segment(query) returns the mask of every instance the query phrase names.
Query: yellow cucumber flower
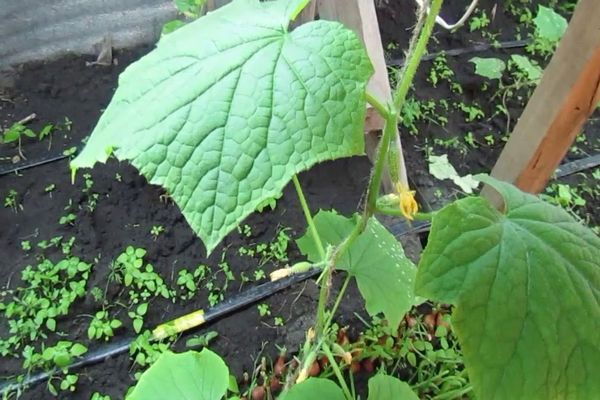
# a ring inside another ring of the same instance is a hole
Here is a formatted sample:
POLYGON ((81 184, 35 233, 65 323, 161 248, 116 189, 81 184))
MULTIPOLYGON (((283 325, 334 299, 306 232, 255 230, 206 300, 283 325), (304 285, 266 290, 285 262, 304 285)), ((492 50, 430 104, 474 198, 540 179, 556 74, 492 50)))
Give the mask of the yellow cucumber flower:
POLYGON ((414 215, 418 212, 418 205, 415 198, 415 191, 410 189, 408 186, 398 182, 396 185, 396 191, 400 199, 399 204, 400 209, 402 214, 406 219, 411 221, 414 219, 414 215))

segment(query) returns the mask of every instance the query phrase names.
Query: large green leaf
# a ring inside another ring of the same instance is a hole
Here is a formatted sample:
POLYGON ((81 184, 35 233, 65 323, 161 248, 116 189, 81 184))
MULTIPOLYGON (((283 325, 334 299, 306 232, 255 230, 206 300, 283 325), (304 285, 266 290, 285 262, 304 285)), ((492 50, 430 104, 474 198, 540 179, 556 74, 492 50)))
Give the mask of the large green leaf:
POLYGON ((516 64, 517 68, 526 74, 528 78, 532 81, 538 81, 541 79, 543 72, 542 68, 528 57, 516 54, 511 55, 511 60, 516 64))
POLYGON ((560 40, 566 31, 568 24, 567 20, 550 8, 540 5, 538 7, 538 13, 533 21, 536 27, 536 32, 539 37, 546 39, 552 42, 556 42, 560 40))
MULTIPOLYGON (((372 316, 382 311, 391 326, 397 327, 405 314, 415 303, 414 289, 413 288, 416 271, 414 264, 405 256, 401 245, 389 231, 374 218, 369 221, 366 229, 356 240, 335 268, 345 270, 356 279, 358 287, 366 303, 366 309, 372 316)), ((330 211, 319 211, 314 220, 318 232, 324 246, 339 244, 350 232, 356 224, 359 217, 347 218, 330 211)), ((311 261, 316 262, 320 261, 318 252, 315 247, 312 235, 308 231, 304 236, 297 240, 298 247, 311 261)))
POLYGON ((113 149, 118 159, 131 161, 152 183, 164 186, 181 209, 188 222, 204 242, 209 252, 265 199, 276 197, 293 175, 321 161, 360 154, 364 152, 365 85, 373 70, 360 38, 337 22, 317 21, 303 25, 289 33, 286 26, 309 0, 285 0, 262 2, 255 0, 236 0, 162 38, 156 49, 132 65, 120 76, 118 89, 82 152, 71 164, 72 168, 91 167, 98 161, 105 162, 113 149))
POLYGON ((189 351, 184 353, 176 354, 168 351, 162 354, 158 359, 142 376, 127 400, 163 400, 167 399, 188 400, 219 400, 225 395, 229 384, 229 371, 223 360, 216 354, 206 348, 201 352, 189 351))
POLYGON ((499 212, 484 199, 476 197, 459 200, 441 210, 434 218, 428 245, 423 254, 417 273, 416 290, 419 295, 455 305, 453 324, 464 352, 465 362, 478 399, 597 399, 600 392, 600 266, 600 239, 590 230, 580 225, 567 213, 509 185, 489 178, 481 178, 498 190, 504 198, 505 212, 499 212))
POLYGON ((332 380, 320 378, 310 378, 303 382, 295 385, 288 391, 283 393, 279 398, 279 400, 299 400, 316 399, 339 400, 344 400, 345 397, 342 391, 332 380))
POLYGON ((418 400, 417 395, 412 390, 408 384, 394 377, 382 374, 378 374, 369 379, 368 386, 368 400, 418 400))
POLYGON ((469 61, 475 65, 475 73, 483 77, 490 79, 501 79, 504 72, 506 68, 506 64, 503 60, 496 58, 490 58, 473 57, 469 61))

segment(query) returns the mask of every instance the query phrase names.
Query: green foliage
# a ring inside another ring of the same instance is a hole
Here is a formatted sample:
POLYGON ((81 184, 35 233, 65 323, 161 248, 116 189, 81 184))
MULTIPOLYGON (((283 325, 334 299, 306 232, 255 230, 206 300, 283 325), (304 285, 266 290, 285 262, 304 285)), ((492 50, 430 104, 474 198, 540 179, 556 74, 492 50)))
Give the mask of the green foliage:
POLYGON ((130 296, 133 303, 136 304, 141 301, 144 301, 154 296, 161 296, 167 299, 171 297, 173 293, 166 285, 162 277, 154 271, 154 267, 150 264, 144 264, 143 256, 147 253, 145 249, 128 246, 124 253, 120 254, 111 266, 111 279, 124 284, 126 287, 130 288, 130 296))
MULTIPOLYGON (((416 303, 413 282, 421 293, 456 306, 453 325, 465 351, 465 363, 478 398, 526 398, 589 397, 600 391, 598 382, 600 350, 594 335, 599 329, 599 239, 554 208, 507 185, 492 181, 505 196, 505 212, 499 212, 480 197, 459 200, 436 214, 430 239, 418 273, 394 237, 373 216, 384 159, 378 158, 369 189, 364 215, 347 218, 323 210, 314 219, 305 211, 312 230, 297 241, 299 249, 317 266, 325 266, 315 327, 309 331, 299 362, 303 379, 312 363, 325 352, 341 386, 318 379, 309 379, 291 388, 282 398, 338 398, 351 397, 336 357, 356 357, 331 339, 333 316, 343 297, 328 309, 330 273, 336 268, 355 278, 370 315, 382 313, 389 322, 384 345, 363 350, 384 353, 414 371, 421 393, 451 387, 443 396, 460 398, 471 391, 455 347, 448 343, 451 329, 447 321, 422 332, 408 330, 410 338, 394 340, 405 313, 416 303), (319 248, 315 230, 326 249, 319 248)), ((228 5, 163 37, 155 50, 124 71, 114 97, 81 154, 71 163, 74 170, 106 161, 113 153, 118 159, 130 161, 151 183, 162 185, 204 243, 208 253, 249 214, 270 205, 294 175, 321 161, 364 153, 365 85, 373 70, 357 35, 339 24, 322 20, 306 24, 288 32, 287 27, 309 0, 235 0, 228 5)), ((151 332, 143 331, 132 345, 129 353, 142 368, 157 362, 145 373, 129 398, 222 398, 230 387, 227 367, 217 355, 208 351, 175 355, 167 351, 169 344, 153 341, 151 332)), ((145 250, 129 247, 111 266, 111 278, 127 286, 130 298, 129 313, 135 332, 141 332, 149 301, 156 295, 169 299, 174 295, 150 264, 144 264, 145 250)), ((405 110, 388 110, 383 101, 371 99, 388 123, 383 135, 384 151, 397 126, 397 111, 406 127, 416 132, 415 121, 428 120, 444 125, 437 108, 449 111, 449 101, 409 101, 405 110)), ((509 62, 493 58, 472 58, 476 73, 502 84, 507 67, 515 81, 511 91, 538 80, 542 70, 527 57, 513 56, 509 62)), ((222 300, 229 281, 236 279, 228 263, 222 259, 215 274, 209 269, 179 272, 177 282, 182 297, 194 295, 204 274, 212 275, 205 284, 211 306, 222 300), (213 275, 223 272, 225 286, 216 287, 213 275)), ((535 20, 536 36, 532 49, 541 54, 553 49, 565 24, 542 6, 535 20)), ((424 33, 418 41, 395 99, 401 101, 407 92, 442 1, 436 0, 427 16, 424 33)), ((289 236, 283 231, 272 244, 254 244, 238 251, 242 255, 286 264, 289 236)), ((377 376, 370 383, 370 398, 386 398, 406 391, 407 386, 392 378, 377 376)), ((437 58, 429 78, 434 86, 444 79, 459 93, 444 57, 437 58)), ((478 104, 452 103, 469 122, 486 117, 478 104)), ((202 0, 179 1, 177 5, 189 18, 199 15, 202 0)), ((56 329, 55 312, 34 320, 34 328, 56 329)), ((456 172, 439 159, 432 164, 439 175, 458 180, 456 172)), ((477 30, 489 22, 483 12, 471 25, 477 30)), ((60 386, 71 391, 77 379, 67 376, 60 386)), ((4 344, 6 352, 23 345, 20 341, 4 344)), ((475 148, 475 136, 468 131, 464 139, 475 148)), ((253 271, 255 281, 265 277, 263 268, 253 271)), ((258 311, 265 317, 272 311, 262 303, 258 311)), ((109 316, 98 316, 98 328, 105 326, 109 316)), ((250 239, 249 228, 239 231, 250 239)), ((407 187, 399 195, 412 196, 407 187)), ((44 301, 42 309, 54 304, 44 301)), ((310 266, 305 260, 295 265, 310 266)))
POLYGON ((428 81, 431 83, 433 87, 437 87, 437 84, 441 81, 447 81, 448 83, 452 83, 452 79, 454 78, 455 74, 453 70, 449 67, 447 63, 447 59, 446 55, 442 53, 433 60, 432 67, 429 72, 428 81))
POLYGON ((536 27, 536 33, 538 37, 545 39, 551 42, 558 42, 562 37, 567 29, 568 23, 566 19, 550 8, 540 5, 538 7, 538 14, 533 20, 536 27))
POLYGON ((98 340, 104 337, 106 341, 107 341, 114 336, 114 330, 122 326, 122 322, 117 319, 110 319, 107 310, 101 310, 96 313, 89 326, 87 332, 88 337, 91 341, 93 339, 98 340))
MULTIPOLYGON (((173 2, 178 11, 182 14, 189 19, 196 19, 200 17, 203 12, 204 7, 206 3, 206 0, 174 0, 173 2)), ((166 35, 186 25, 186 21, 175 19, 164 24, 162 30, 161 35, 166 35)))
MULTIPOLYGON (((389 231, 373 217, 366 228, 336 267, 345 271, 356 279, 360 291, 366 302, 366 309, 372 315, 382 312, 388 320, 391 326, 398 326, 405 313, 411 308, 415 301, 413 290, 413 284, 416 270, 414 264, 406 257, 400 244, 389 231)), ((319 211, 314 220, 319 235, 325 246, 336 246, 352 231, 359 218, 358 214, 352 218, 347 218, 330 211, 319 211)), ((311 233, 307 232, 304 236, 297 240, 298 247, 307 257, 310 261, 315 262, 321 261, 311 233)))
POLYGON ((418 400, 417 396, 411 389, 409 385, 394 377, 381 374, 377 374, 368 381, 368 391, 369 393, 368 400, 394 400, 398 399, 407 400, 418 400))
POLYGON ((472 193, 473 191, 479 184, 470 174, 461 177, 450 163, 446 154, 439 156, 437 156, 430 154, 428 158, 429 164, 429 172, 436 178, 441 180, 450 179, 466 193, 472 193))
POLYGON ((537 16, 532 20, 535 25, 535 32, 532 36, 533 42, 527 46, 527 50, 531 53, 540 55, 543 57, 547 57, 554 53, 556 46, 566 30, 568 23, 566 19, 550 8, 539 5, 537 16))
POLYGON ((536 62, 525 56, 514 54, 511 57, 512 62, 516 65, 519 70, 526 74, 527 78, 532 81, 536 82, 540 80, 543 73, 542 69, 536 62))
POLYGON ((479 12, 474 14, 469 20, 469 31, 472 32, 480 30, 489 26, 490 22, 491 22, 484 10, 479 10, 479 12))
POLYGON ((294 385, 291 389, 279 397, 280 400, 301 400, 312 399, 345 400, 344 392, 331 380, 320 378, 310 378, 299 384, 294 385))
POLYGON ((197 335, 190 338, 186 340, 186 347, 191 348, 204 347, 208 347, 211 341, 215 339, 219 334, 215 331, 210 331, 202 335, 197 335))
POLYGON ((119 87, 84 149, 72 163, 72 168, 91 167, 98 161, 104 162, 113 151, 117 158, 131 161, 151 182, 165 187, 210 253, 219 242, 262 202, 278 195, 293 175, 321 161, 360 154, 364 152, 365 84, 373 71, 361 41, 353 32, 334 22, 318 21, 303 25, 290 33, 285 28, 307 2, 303 0, 292 0, 260 3, 256 0, 237 0, 160 39, 156 49, 129 67, 120 77, 119 87), (165 90, 173 95, 164 97, 165 90))
POLYGON ((186 269, 183 269, 178 272, 178 277, 176 283, 179 287, 180 291, 180 297, 183 299, 191 299, 196 293, 198 289, 199 284, 204 280, 210 270, 206 265, 201 264, 197 267, 191 272, 186 269))
POLYGON ((5 130, 0 138, 0 143, 9 144, 7 143, 19 142, 19 144, 23 137, 27 137, 34 138, 37 136, 34 131, 28 128, 24 125, 20 123, 16 123, 12 125, 12 126, 5 130))
POLYGON ((160 342, 153 340, 153 336, 151 331, 147 330, 139 334, 131 345, 129 351, 130 356, 135 364, 143 368, 151 365, 159 359, 161 355, 169 350, 170 344, 169 342, 162 341, 160 342))
MULTIPOLYGON (((256 260, 259 269, 268 263, 283 264, 288 262, 288 247, 291 239, 288 233, 289 228, 284 228, 282 229, 278 229, 275 237, 272 241, 265 243, 258 243, 248 246, 243 246, 238 249, 238 254, 251 257, 256 260)), ((251 235, 251 229, 248 225, 244 225, 243 233, 246 237, 251 235)))
POLYGON ((111 397, 107 395, 104 395, 98 392, 94 392, 90 398, 90 400, 111 400, 111 397))
POLYGON ((154 239, 155 241, 165 230, 165 228, 161 225, 155 225, 151 227, 150 233, 154 239))
POLYGON ((502 60, 495 58, 490 58, 472 57, 469 61, 475 65, 475 73, 481 76, 485 77, 489 79, 501 79, 502 75, 506 68, 505 64, 502 60))
POLYGON ((138 304, 134 311, 129 311, 128 314, 132 321, 133 328, 136 333, 140 333, 143 327, 144 317, 147 312, 148 308, 148 303, 142 303, 138 304))
POLYGON ((16 289, 10 301, 1 301, 0 309, 8 323, 8 329, 9 337, 0 339, 0 354, 6 356, 21 349, 25 344, 34 342, 47 337, 47 332, 55 332, 58 318, 68 314, 70 307, 76 300, 85 296, 87 282, 92 266, 74 257, 70 257, 55 264, 46 259, 35 267, 29 265, 22 271, 21 278, 23 286, 16 289))
POLYGON ((23 208, 19 201, 19 196, 18 192, 13 189, 10 189, 4 199, 3 203, 5 208, 11 208, 15 213, 19 210, 22 210, 23 208))
POLYGON ((272 314, 268 305, 264 303, 262 303, 257 306, 259 313, 259 315, 262 317, 269 316, 272 314))
POLYGON ((131 394, 127 396, 127 400, 161 400, 165 399, 194 400, 198 399, 209 400, 219 400, 225 395, 229 386, 229 370, 221 358, 210 350, 204 349, 200 352, 190 351, 178 354, 167 351, 143 374, 131 394))
POLYGON ((67 367, 72 363, 74 359, 86 353, 87 349, 84 345, 68 341, 59 341, 56 345, 44 348, 41 353, 37 353, 32 346, 26 346, 23 351, 23 357, 24 359, 23 368, 29 371, 35 369, 41 369, 48 370, 56 367, 62 369, 67 367))
POLYGON ((420 262, 416 283, 417 293, 456 306, 453 316, 453 323, 464 352, 465 362, 478 398, 516 398, 541 399, 569 397, 578 398, 593 398, 600 390, 600 382, 593 377, 600 376, 600 344, 592 339, 600 328, 600 303, 598 294, 600 290, 600 239, 589 230, 576 223, 567 213, 509 185, 489 178, 481 178, 500 192, 505 202, 504 212, 499 212, 482 198, 466 198, 447 206, 434 217, 429 243, 420 262))

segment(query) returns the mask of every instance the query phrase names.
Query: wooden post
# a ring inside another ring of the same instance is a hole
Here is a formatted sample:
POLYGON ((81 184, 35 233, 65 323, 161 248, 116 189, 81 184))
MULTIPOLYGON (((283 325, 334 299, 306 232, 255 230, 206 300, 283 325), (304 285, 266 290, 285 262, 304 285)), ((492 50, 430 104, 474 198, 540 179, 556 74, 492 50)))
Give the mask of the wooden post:
MULTIPOLYGON (((384 53, 375 7, 374 0, 317 0, 317 14, 323 19, 339 21, 356 32, 362 38, 375 70, 375 72, 368 85, 368 91, 383 101, 390 101, 392 96, 384 53)), ((383 129, 384 121, 372 107, 368 106, 365 128, 366 132, 366 148, 368 157, 373 161, 378 143, 378 134, 383 129)), ((400 161, 400 181, 406 185, 408 182, 401 143, 391 143, 399 147, 400 161)), ((393 190, 388 173, 384 178, 384 188, 387 193, 393 190)))
MULTIPOLYGON (((492 176, 514 184, 524 191, 537 194, 542 191, 569 149, 585 122, 596 108, 600 99, 600 7, 597 0, 580 0, 565 34, 531 99, 528 103, 511 136, 492 171, 492 176)), ((481 193, 498 206, 502 201, 494 191, 487 187, 481 193)))
POLYGON ((299 16, 298 16, 294 22, 295 25, 300 25, 307 22, 314 20, 316 13, 316 7, 317 3, 316 0, 311 0, 302 11, 299 16))

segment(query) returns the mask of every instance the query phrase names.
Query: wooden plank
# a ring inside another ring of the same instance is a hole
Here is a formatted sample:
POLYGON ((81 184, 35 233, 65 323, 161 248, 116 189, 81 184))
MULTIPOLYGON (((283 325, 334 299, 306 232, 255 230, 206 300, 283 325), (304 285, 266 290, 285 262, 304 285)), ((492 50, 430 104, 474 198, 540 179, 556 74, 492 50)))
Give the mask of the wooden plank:
POLYGON ((309 4, 307 4, 300 14, 296 19, 294 22, 294 25, 300 25, 304 23, 309 22, 314 20, 316 13, 317 0, 311 0, 309 4))
MULTIPOLYGON (((375 72, 368 85, 368 90, 382 100, 387 102, 392 97, 381 37, 375 7, 374 0, 317 0, 317 12, 320 18, 338 21, 352 29, 362 38, 375 70, 375 72)), ((384 122, 377 112, 369 106, 367 110, 366 127, 367 134, 366 147, 369 158, 373 160, 378 141, 374 135, 383 128, 384 122)), ((400 181, 406 185, 408 182, 401 143, 393 143, 400 148, 400 181)), ((388 174, 384 181, 384 188, 386 192, 392 191, 391 181, 388 174)))
MULTIPOLYGON (((580 0, 566 32, 531 99, 528 103, 509 140, 492 171, 492 176, 515 184, 522 190, 533 193, 541 192, 567 152, 585 122, 596 107, 600 98, 600 8, 595 0, 580 0)), ((499 195, 489 188, 484 188, 483 194, 497 205, 502 204, 499 195)))

